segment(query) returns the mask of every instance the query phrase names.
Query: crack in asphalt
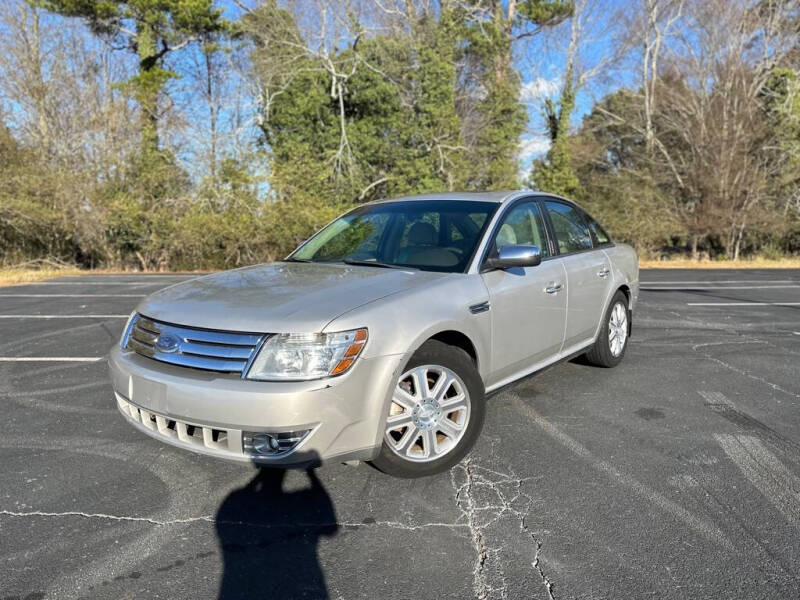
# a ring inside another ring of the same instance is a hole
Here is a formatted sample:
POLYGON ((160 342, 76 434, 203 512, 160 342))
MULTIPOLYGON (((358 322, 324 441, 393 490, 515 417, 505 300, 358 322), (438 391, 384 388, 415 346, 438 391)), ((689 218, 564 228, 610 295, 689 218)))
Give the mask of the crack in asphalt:
POLYGON ((244 521, 217 520, 211 515, 163 520, 146 517, 116 515, 78 511, 49 512, 43 511, 20 511, 0 510, 0 516, 23 517, 76 517, 126 522, 137 522, 160 526, 178 525, 199 522, 270 529, 305 529, 319 527, 329 527, 334 525, 347 528, 379 526, 411 531, 432 528, 462 529, 469 526, 465 524, 435 522, 416 524, 410 524, 397 521, 344 522, 318 522, 277 524, 277 523, 268 524, 244 521))
POLYGON ((471 459, 466 459, 460 467, 466 475, 466 482, 459 487, 455 482, 455 468, 451 469, 451 481, 455 490, 455 498, 456 504, 467 521, 466 525, 469 529, 477 556, 473 573, 473 587, 476 599, 483 600, 488 596, 489 588, 484 576, 483 570, 487 556, 486 548, 481 530, 477 525, 474 499, 471 492, 474 481, 471 465, 471 459))
POLYGON ((541 580, 550 600, 554 600, 553 583, 544 570, 541 559, 543 544, 526 522, 534 500, 522 490, 522 484, 532 478, 522 478, 476 465, 470 458, 451 469, 451 480, 455 493, 456 504, 471 533, 476 556, 473 572, 473 590, 477 600, 496 598, 504 599, 510 597, 500 554, 503 547, 494 548, 487 539, 487 533, 490 527, 509 515, 518 522, 519 530, 530 537, 534 551, 530 565, 541 580), (478 498, 480 490, 489 491, 497 500, 480 504, 478 498), (463 483, 458 484, 456 475, 459 471, 463 476, 463 483), (519 502, 524 502, 520 509, 514 506, 519 502))

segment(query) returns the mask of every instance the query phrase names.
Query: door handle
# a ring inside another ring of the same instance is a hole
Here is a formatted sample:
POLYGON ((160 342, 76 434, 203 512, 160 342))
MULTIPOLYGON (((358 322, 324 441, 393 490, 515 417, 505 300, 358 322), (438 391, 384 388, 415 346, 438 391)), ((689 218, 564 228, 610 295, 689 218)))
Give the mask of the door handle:
POLYGON ((560 283, 554 283, 546 287, 544 291, 549 294, 554 294, 562 290, 564 286, 560 283))
POLYGON ((599 277, 604 278, 608 276, 610 272, 609 268, 608 267, 604 265, 600 269, 597 274, 599 277))

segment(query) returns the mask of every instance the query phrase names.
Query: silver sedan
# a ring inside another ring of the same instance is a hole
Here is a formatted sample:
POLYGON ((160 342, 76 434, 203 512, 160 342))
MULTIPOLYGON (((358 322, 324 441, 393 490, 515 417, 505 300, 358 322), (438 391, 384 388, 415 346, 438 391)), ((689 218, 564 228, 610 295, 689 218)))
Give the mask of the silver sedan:
POLYGON ((170 444, 223 458, 283 467, 366 460, 397 477, 418 477, 446 470, 467 455, 481 431, 487 409, 486 394, 562 360, 583 354, 595 365, 613 368, 624 356, 638 294, 638 258, 631 247, 613 242, 603 228, 580 207, 559 197, 529 191, 411 196, 361 205, 329 224, 282 261, 203 276, 162 290, 146 298, 132 315, 119 344, 108 358, 117 404, 122 414, 140 431, 170 444))

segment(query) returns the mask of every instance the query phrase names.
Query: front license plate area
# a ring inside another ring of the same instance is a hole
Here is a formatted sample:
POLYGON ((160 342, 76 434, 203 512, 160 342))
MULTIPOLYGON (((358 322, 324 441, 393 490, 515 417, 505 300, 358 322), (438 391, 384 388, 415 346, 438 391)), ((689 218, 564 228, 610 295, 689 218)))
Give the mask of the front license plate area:
POLYGON ((132 402, 146 409, 152 410, 155 412, 165 412, 166 396, 166 385, 143 378, 135 375, 131 375, 132 402))

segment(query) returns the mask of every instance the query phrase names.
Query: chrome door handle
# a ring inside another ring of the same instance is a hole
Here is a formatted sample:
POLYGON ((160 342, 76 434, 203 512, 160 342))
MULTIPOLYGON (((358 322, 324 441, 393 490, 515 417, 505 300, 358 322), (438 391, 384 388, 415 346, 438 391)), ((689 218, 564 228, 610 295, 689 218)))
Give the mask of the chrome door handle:
POLYGON ((604 278, 608 276, 610 272, 609 268, 605 266, 603 266, 597 274, 599 277, 604 278))
POLYGON ((556 283, 546 287, 544 291, 549 294, 553 294, 558 292, 562 290, 564 286, 560 283, 556 283))

